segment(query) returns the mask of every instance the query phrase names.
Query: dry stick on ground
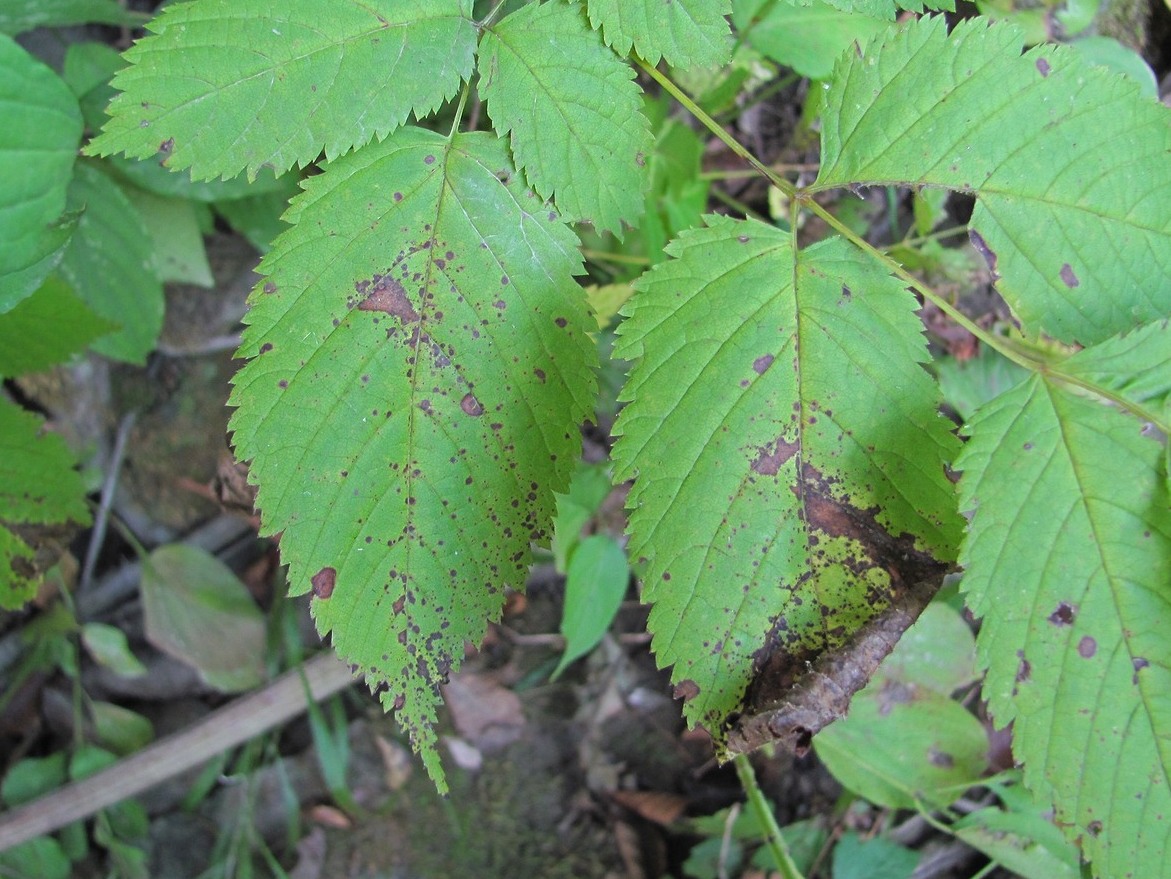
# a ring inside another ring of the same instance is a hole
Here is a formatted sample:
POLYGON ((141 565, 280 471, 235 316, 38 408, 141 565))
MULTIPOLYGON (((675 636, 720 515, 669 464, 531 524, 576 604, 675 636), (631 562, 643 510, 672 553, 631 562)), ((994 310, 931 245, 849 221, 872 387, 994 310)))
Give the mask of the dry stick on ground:
POLYGON ((54 831, 141 792, 203 762, 300 714, 308 707, 307 697, 316 703, 354 683, 353 672, 329 650, 276 678, 268 685, 221 708, 188 729, 157 742, 90 777, 68 785, 16 809, 0 814, 0 851, 54 831))

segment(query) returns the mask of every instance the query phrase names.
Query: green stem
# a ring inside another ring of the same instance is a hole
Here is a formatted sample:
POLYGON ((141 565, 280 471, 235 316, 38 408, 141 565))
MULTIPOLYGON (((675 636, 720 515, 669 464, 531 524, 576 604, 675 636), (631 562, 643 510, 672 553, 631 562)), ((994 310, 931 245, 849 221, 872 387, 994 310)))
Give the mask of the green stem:
POLYGON ((784 879, 805 879, 794 862, 782 835, 772 810, 757 782, 750 761, 745 754, 737 754, 733 760, 740 782, 746 793, 749 807, 753 812, 760 826, 766 830, 766 842, 778 871, 784 879))
POLYGON ((453 140, 458 131, 470 90, 470 82, 465 82, 462 89, 452 123, 452 126, 448 136, 449 141, 453 140))

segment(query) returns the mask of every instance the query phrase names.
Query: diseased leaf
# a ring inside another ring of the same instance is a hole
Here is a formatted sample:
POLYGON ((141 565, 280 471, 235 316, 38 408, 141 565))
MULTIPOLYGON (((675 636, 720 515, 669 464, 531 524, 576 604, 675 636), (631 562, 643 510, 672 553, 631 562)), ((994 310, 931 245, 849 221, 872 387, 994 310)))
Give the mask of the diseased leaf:
POLYGON ((154 346, 162 325, 164 303, 162 286, 155 272, 150 236, 140 216, 121 187, 91 163, 79 163, 69 193, 70 205, 81 212, 76 230, 56 270, 95 314, 117 324, 120 329, 97 340, 91 347, 109 358, 141 364, 154 346))
POLYGON ((657 64, 662 57, 672 67, 713 66, 728 63, 732 45, 726 16, 730 13, 730 0, 675 0, 666 4, 660 0, 587 0, 589 19, 594 28, 601 28, 606 43, 620 55, 628 55, 633 45, 640 57, 651 64, 657 64))
POLYGON ((1058 822, 1082 848, 1100 876, 1171 877, 1171 721, 1171 588, 1171 519, 1161 443, 1143 436, 1139 420, 1038 374, 982 407, 967 428, 971 438, 959 460, 962 504, 973 516, 962 554, 968 605, 983 619, 978 642, 981 659, 988 669, 984 692, 998 724, 1013 722, 1014 756, 1024 762, 1028 786, 1055 803, 1058 822))
POLYGON ((32 293, 52 268, 43 261, 64 242, 51 226, 61 217, 66 205, 66 196, 82 131, 82 118, 75 99, 61 78, 8 37, 0 34, 0 103, 4 108, 0 136, 0 266, 0 310, 1 314, 32 293), (26 274, 19 280, 4 277, 27 271, 40 263, 43 270, 26 274))
POLYGON ((44 431, 41 419, 0 398, 0 608, 14 609, 31 598, 36 588, 33 548, 22 537, 22 529, 26 526, 86 525, 89 521, 89 512, 84 499, 85 492, 79 475, 74 469, 75 459, 60 437, 44 431))
POLYGON ((97 315, 60 279, 50 276, 36 293, 5 314, 0 314, 0 377, 11 377, 44 369, 65 360, 108 332, 117 329, 117 325, 97 315))
POLYGON ((291 0, 277 4, 254 0, 198 0, 166 7, 148 28, 154 32, 125 53, 131 65, 118 73, 113 84, 122 92, 109 107, 111 120, 88 148, 92 155, 119 153, 142 159, 169 152, 168 166, 177 171, 189 168, 194 179, 232 177, 245 169, 251 179, 266 164, 280 172, 312 162, 323 152, 330 159, 387 134, 404 123, 411 112, 420 117, 438 108, 471 73, 477 33, 470 17, 473 0, 397 0, 390 2, 291 0))
POLYGON ((816 79, 828 79, 838 55, 856 41, 863 40, 887 28, 894 11, 892 2, 889 15, 841 10, 826 0, 811 0, 807 3, 795 4, 784 2, 770 4, 765 0, 734 0, 734 22, 743 38, 764 55, 804 76, 816 79))
POLYGON ((1030 335, 1044 332, 1066 341, 1092 344, 1171 312, 1171 288, 1162 281, 1171 271, 1171 118, 1166 107, 1140 97, 1136 85, 1083 61, 1075 51, 1047 45, 1021 54, 1022 34, 1016 27, 974 20, 958 24, 950 37, 941 17, 909 23, 889 37, 869 43, 861 56, 847 52, 839 61, 824 113, 822 165, 815 189, 855 183, 933 184, 974 193, 978 201, 970 223, 973 241, 999 279, 997 285, 1030 335))
POLYGON ((960 527, 945 467, 958 445, 936 411, 936 392, 920 365, 927 357, 913 297, 898 283, 836 238, 799 252, 789 233, 758 223, 710 217, 709 228, 685 233, 668 248, 674 258, 641 278, 619 335, 616 357, 637 360, 621 398, 629 402, 615 426, 616 481, 636 479, 629 497, 632 558, 646 557, 643 597, 654 604, 649 621, 659 662, 672 665, 677 692, 688 697, 687 717, 719 735, 726 716, 740 708, 752 681, 763 687, 795 677, 826 648, 837 647, 914 583, 939 576, 958 546, 960 527))
POLYGON ((385 141, 330 164, 324 174, 309 179, 285 218, 296 225, 278 239, 259 269, 267 277, 254 292, 241 354, 251 360, 235 379, 233 428, 239 456, 251 460, 266 534, 283 531, 282 549, 294 591, 313 590, 317 624, 397 712, 433 777, 443 785, 433 731, 441 684, 462 659, 465 641, 479 642, 488 620, 499 617, 506 586, 523 586, 531 541, 545 540, 557 492, 566 489, 580 447, 579 424, 592 407, 596 353, 587 332, 595 326, 572 275, 581 268, 575 237, 551 209, 523 187, 502 142, 488 133, 458 134, 452 142, 432 132, 406 127, 385 141))
POLYGON ((502 135, 509 134, 514 158, 532 187, 544 198, 552 198, 565 218, 592 223, 598 230, 620 232, 622 221, 633 223, 643 211, 642 194, 648 184, 643 169, 653 143, 631 70, 603 46, 601 38, 590 30, 581 10, 558 1, 524 6, 485 32, 480 51, 480 90, 495 128, 502 135))

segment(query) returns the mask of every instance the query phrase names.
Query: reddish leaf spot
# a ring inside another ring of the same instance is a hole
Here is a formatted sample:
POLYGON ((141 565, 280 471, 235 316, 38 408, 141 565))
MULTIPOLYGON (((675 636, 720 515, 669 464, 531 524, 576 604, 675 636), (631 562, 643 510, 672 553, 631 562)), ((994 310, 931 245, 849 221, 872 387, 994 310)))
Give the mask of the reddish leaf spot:
POLYGON ((404 324, 420 321, 420 317, 409 301, 404 287, 397 279, 376 275, 372 282, 360 282, 354 286, 357 292, 365 297, 357 306, 359 310, 381 312, 397 317, 404 324))
POLYGON ((1098 837, 1101 833, 1103 829, 1102 821, 1094 820, 1087 825, 1087 832, 1093 837, 1098 837))
POLYGON ((1062 281, 1068 288, 1075 288, 1080 285, 1080 281, 1069 264, 1065 263, 1061 268, 1060 275, 1062 281))
POLYGON ((274 346, 270 343, 266 342, 260 348, 258 352, 262 354, 272 350, 274 346))
POLYGON ((560 328, 564 328, 567 326, 567 322, 566 318, 562 317, 555 318, 555 324, 560 328))
POLYGON ((265 294, 272 294, 277 292, 277 288, 275 284, 270 281, 264 284, 262 291, 265 294))
POLYGON ((1042 76, 1043 77, 1047 77, 1051 70, 1051 66, 1046 58, 1039 58, 1036 62, 1036 67, 1042 76))
POLYGON ((336 582, 336 569, 328 566, 323 568, 312 577, 311 582, 313 594, 318 598, 323 600, 329 598, 332 594, 334 590, 336 582))
POLYGON ((1016 683, 1023 683, 1031 680, 1031 663, 1024 657, 1023 652, 1018 651, 1019 662, 1018 669, 1015 679, 1016 683))
POLYGON ((468 393, 463 396, 460 403, 460 407, 465 414, 476 417, 483 415, 485 410, 482 405, 472 393, 468 393))
POLYGON ((753 369, 758 375, 762 374, 771 366, 775 359, 772 354, 766 354, 755 359, 753 363, 753 369))
POLYGON ((969 229, 969 236, 971 243, 984 259, 994 280, 999 279, 999 275, 997 271, 997 256, 987 244, 985 240, 979 232, 973 229, 969 229))
POLYGON ((400 693, 396 695, 393 701, 393 711, 400 711, 405 705, 406 700, 405 695, 400 693))
POLYGON ((533 373, 538 380, 543 383, 546 381, 546 374, 543 369, 538 368, 534 368, 533 373))
POLYGON ((1049 615, 1048 620, 1053 624, 1059 626, 1065 626, 1072 625, 1076 617, 1077 609, 1066 602, 1060 602, 1055 610, 1049 615))
POLYGON ((393 194, 393 198, 395 202, 400 202, 403 198, 403 193, 397 191, 393 194))
POLYGON ((684 679, 677 684, 674 688, 673 693, 674 698, 679 699, 688 700, 693 699, 699 695, 700 689, 694 680, 688 679, 684 679))
POLYGON ((282 389, 288 389, 288 381, 283 379, 278 382, 278 386, 282 389))
POLYGON ((165 154, 169 154, 173 151, 174 145, 174 138, 172 137, 160 143, 158 151, 165 154))
POLYGON ((775 476, 783 465, 790 460, 798 450, 798 444, 788 442, 782 437, 778 437, 773 447, 766 446, 761 448, 758 455, 751 463, 751 469, 758 474, 770 476, 775 476))
POLYGON ((435 161, 435 155, 427 155, 424 159, 424 164, 429 165, 433 164, 435 161))
POLYGON ((1090 636, 1084 636, 1079 642, 1077 649, 1080 656, 1087 659, 1092 657, 1096 654, 1097 648, 1096 640, 1090 636))

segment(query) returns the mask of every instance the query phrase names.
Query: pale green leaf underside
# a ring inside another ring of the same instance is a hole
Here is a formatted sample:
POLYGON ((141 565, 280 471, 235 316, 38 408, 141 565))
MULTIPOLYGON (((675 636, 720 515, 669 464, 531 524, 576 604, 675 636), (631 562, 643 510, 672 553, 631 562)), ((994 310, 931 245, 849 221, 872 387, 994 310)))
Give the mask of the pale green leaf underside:
POLYGON ((250 360, 235 380, 233 430, 239 456, 251 461, 266 533, 283 531, 282 549, 294 591, 314 590, 317 625, 330 632, 339 655, 358 667, 398 712, 434 776, 441 777, 433 729, 441 684, 462 658, 465 641, 479 642, 489 619, 499 617, 506 586, 523 586, 531 541, 546 539, 556 492, 566 487, 580 448, 578 425, 592 407, 594 350, 587 333, 593 324, 572 274, 581 269, 576 238, 554 213, 522 186, 501 141, 487 133, 458 135, 452 144, 437 134, 410 127, 329 165, 324 174, 309 179, 286 218, 297 225, 279 237, 259 270, 268 277, 254 292, 241 354, 250 360))
POLYGON ((110 105, 111 120, 89 149, 96 154, 124 153, 142 159, 169 150, 169 168, 190 170, 194 178, 232 177, 245 169, 250 177, 266 164, 280 172, 315 161, 323 150, 329 159, 387 134, 405 122, 410 112, 419 117, 438 108, 472 72, 476 35, 471 16, 472 0, 291 0, 276 4, 255 0, 196 0, 167 7, 149 26, 154 32, 125 53, 130 65, 115 76, 114 84, 122 93, 110 105))
POLYGON ((642 112, 642 97, 630 69, 604 47, 600 37, 590 30, 581 9, 558 2, 522 7, 485 33, 480 51, 480 89, 496 131, 511 135, 512 154, 531 185, 542 197, 552 198, 566 218, 592 223, 598 230, 620 232, 623 220, 632 224, 643 211, 646 175, 642 169, 653 146, 648 123, 642 112))
POLYGON ((827 79, 832 72, 835 58, 856 41, 865 39, 888 27, 892 15, 879 17, 858 12, 846 12, 822 0, 813 0, 808 4, 794 5, 788 2, 762 3, 758 0, 735 0, 733 22, 749 44, 768 57, 804 76, 816 79, 827 79))
POLYGON ((1021 55, 1022 35, 1016 27, 977 20, 960 23, 949 37, 942 18, 913 21, 882 42, 872 42, 861 55, 846 52, 839 61, 824 113, 822 165, 817 188, 859 183, 900 183, 937 185, 976 193, 977 204, 971 220, 976 242, 1000 280, 997 285, 1030 335, 1043 331, 1060 339, 1089 345, 1171 313, 1171 287, 1163 281, 1171 272, 1171 117, 1164 106, 1140 96, 1135 84, 1103 69, 1087 65, 1074 53, 1056 46, 1037 47, 1021 55))
POLYGON ((153 349, 162 326, 164 306, 163 288, 155 272, 150 236, 140 216, 120 186, 103 173, 95 163, 82 162, 78 166, 69 193, 70 206, 82 211, 75 231, 56 271, 98 316, 118 325, 119 329, 97 340, 92 346, 93 350, 113 359, 141 363, 153 349))
MULTIPOLYGON (((60 243, 46 241, 51 235, 48 227, 61 216, 66 204, 66 194, 82 131, 82 118, 75 98, 61 79, 12 40, 0 34, 0 103, 3 107, 3 122, 0 126, 0 242, 0 277, 30 268, 60 243)), ((0 311, 8 310, 37 286, 43 274, 0 298, 0 311)))
POLYGON ((629 402, 616 423, 616 481, 632 478, 630 555, 646 558, 644 598, 654 604, 649 621, 659 662, 674 665, 673 678, 689 696, 687 716, 718 734, 725 717, 737 708, 754 673, 754 656, 765 647, 806 659, 844 639, 889 602, 899 586, 855 536, 868 528, 898 536, 905 555, 953 559, 960 532, 953 490, 944 469, 959 446, 936 411, 936 390, 919 364, 927 358, 913 299, 901 285, 835 238, 798 253, 789 234, 763 224, 710 217, 710 227, 685 233, 668 248, 674 258, 644 276, 621 329, 616 356, 637 361, 621 397, 629 402))
POLYGON ((979 640, 982 661, 989 667, 984 690, 998 723, 1014 722, 1014 755, 1025 763, 1027 783, 1055 803, 1058 820, 1084 848, 1100 876, 1171 877, 1171 703, 1171 517, 1160 443, 1143 436, 1139 420, 1037 375, 985 405, 968 426, 971 438, 960 459, 962 505, 974 514, 962 555, 968 604, 983 620, 979 640))
POLYGON ((596 28, 601 27, 606 44, 625 57, 633 47, 647 63, 657 64, 661 57, 672 67, 713 66, 727 64, 731 51, 730 31, 725 17, 730 13, 730 0, 675 0, 666 4, 661 0, 587 0, 590 22, 596 28))
POLYGON ((82 525, 89 523, 89 514, 80 477, 74 468, 76 460, 59 435, 47 432, 41 419, 0 398, 0 607, 15 608, 31 597, 36 583, 27 577, 32 571, 32 550, 9 526, 32 525, 58 525, 72 522, 82 525))

